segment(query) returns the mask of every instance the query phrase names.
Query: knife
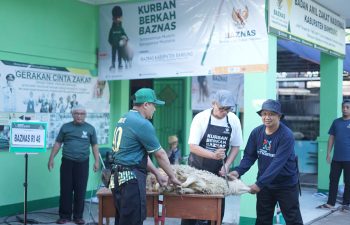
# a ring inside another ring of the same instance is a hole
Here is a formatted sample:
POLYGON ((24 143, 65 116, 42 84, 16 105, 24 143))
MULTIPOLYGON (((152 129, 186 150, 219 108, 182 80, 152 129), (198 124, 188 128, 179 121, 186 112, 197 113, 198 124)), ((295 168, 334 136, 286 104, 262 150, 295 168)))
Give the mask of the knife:
POLYGON ((223 166, 224 170, 224 175, 226 182, 226 183, 229 189, 228 177, 227 176, 227 172, 224 159, 222 159, 223 166))

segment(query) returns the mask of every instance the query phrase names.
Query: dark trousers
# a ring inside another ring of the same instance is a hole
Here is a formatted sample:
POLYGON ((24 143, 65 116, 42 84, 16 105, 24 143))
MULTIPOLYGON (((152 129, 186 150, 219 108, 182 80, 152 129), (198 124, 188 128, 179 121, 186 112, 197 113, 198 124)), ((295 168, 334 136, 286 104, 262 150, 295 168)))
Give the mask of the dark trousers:
MULTIPOLYGON (((116 185, 116 186, 113 190, 114 202, 117 212, 115 218, 115 225, 142 225, 143 221, 141 218, 141 214, 140 193, 138 183, 136 178, 125 183, 120 186, 116 185)), ((117 181, 117 179, 114 180, 117 181)))
POLYGON ((84 202, 89 172, 89 159, 82 162, 73 161, 62 157, 62 161, 60 169, 60 191, 59 210, 59 214, 60 218, 68 219, 70 220, 73 213, 73 219, 79 219, 83 218, 84 206, 84 202))
POLYGON ((273 219, 275 207, 278 201, 283 216, 285 220, 287 225, 302 225, 303 223, 300 211, 299 202, 299 190, 297 185, 293 186, 276 189, 263 188, 257 195, 257 203, 256 208, 257 214, 256 225, 273 225, 273 219))
MULTIPOLYGON (((202 220, 183 219, 181 221, 181 225, 205 225, 210 224, 210 221, 202 220)), ((225 199, 224 197, 222 203, 221 208, 222 206, 221 215, 221 224, 224 216, 225 208, 225 199)))
POLYGON ((116 56, 117 50, 118 52, 118 67, 121 67, 122 66, 121 61, 122 60, 121 55, 121 47, 120 47, 113 45, 112 46, 112 64, 113 68, 115 66, 116 56))
POLYGON ((345 205, 349 205, 350 203, 350 161, 332 161, 331 166, 330 174, 329 177, 330 181, 329 186, 329 195, 328 199, 327 204, 334 206, 336 202, 336 196, 337 198, 339 180, 341 175, 341 172, 344 171, 344 175, 343 175, 345 187, 344 189, 343 200, 342 204, 345 205))

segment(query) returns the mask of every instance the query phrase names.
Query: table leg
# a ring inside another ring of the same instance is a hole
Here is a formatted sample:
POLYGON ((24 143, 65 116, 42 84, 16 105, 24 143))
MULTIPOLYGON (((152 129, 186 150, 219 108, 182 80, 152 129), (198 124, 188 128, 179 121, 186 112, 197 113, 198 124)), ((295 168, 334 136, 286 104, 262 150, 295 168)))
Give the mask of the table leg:
POLYGON ((153 201, 154 211, 153 209, 154 223, 155 225, 159 225, 158 218, 158 197, 153 197, 153 201))
POLYGON ((98 199, 99 203, 99 207, 98 220, 98 225, 103 225, 103 219, 102 214, 103 206, 103 202, 102 197, 98 199))
POLYGON ((221 225, 221 218, 222 220, 221 216, 222 204, 222 199, 218 199, 218 204, 217 202, 218 206, 217 204, 219 214, 218 212, 217 222, 217 225, 221 225))

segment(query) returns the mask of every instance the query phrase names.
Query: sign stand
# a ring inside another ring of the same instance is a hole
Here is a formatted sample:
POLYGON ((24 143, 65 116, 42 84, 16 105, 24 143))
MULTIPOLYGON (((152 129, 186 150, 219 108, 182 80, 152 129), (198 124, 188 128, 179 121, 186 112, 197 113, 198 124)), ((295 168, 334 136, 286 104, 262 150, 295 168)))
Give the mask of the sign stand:
POLYGON ((41 152, 46 152, 47 123, 43 122, 25 121, 13 121, 11 123, 10 148, 10 152, 14 152, 17 154, 24 154, 25 160, 25 179, 23 184, 24 188, 24 222, 23 220, 24 225, 27 225, 27 214, 28 178, 28 153, 33 153, 35 154, 41 152))
POLYGON ((28 224, 27 223, 27 194, 28 184, 27 180, 28 174, 28 153, 25 153, 25 178, 23 186, 24 184, 24 225, 28 224))

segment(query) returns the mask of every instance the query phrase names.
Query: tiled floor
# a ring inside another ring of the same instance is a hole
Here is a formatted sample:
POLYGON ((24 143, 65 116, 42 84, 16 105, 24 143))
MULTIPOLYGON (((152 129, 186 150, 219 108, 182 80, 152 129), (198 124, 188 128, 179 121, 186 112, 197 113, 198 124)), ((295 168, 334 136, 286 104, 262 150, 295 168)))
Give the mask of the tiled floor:
MULTIPOLYGON (((317 206, 326 202, 326 196, 321 194, 317 194, 315 188, 303 188, 300 200, 302 216, 305 224, 310 225, 345 225, 349 224, 350 216, 349 212, 336 211, 332 212, 320 209, 316 209, 317 206)), ((226 205, 225 216, 223 220, 223 225, 231 225, 239 223, 239 207, 240 199, 236 196, 231 196, 226 198, 226 205)), ((52 208, 34 212, 28 213, 28 217, 27 224, 31 224, 32 221, 48 224, 54 224, 58 217, 57 212, 58 208, 52 208)), ((85 221, 90 225, 96 224, 97 220, 97 203, 90 203, 89 199, 86 203, 84 217, 85 221)), ((0 218, 0 224, 10 224, 17 225, 22 224, 15 215, 7 218, 0 218)), ((170 225, 176 225, 180 224, 180 219, 167 218, 165 224, 170 225)), ((143 225, 150 225, 154 224, 153 218, 147 218, 143 225)), ((114 225, 114 220, 110 219, 110 224, 114 225)), ((71 225, 75 223, 67 223, 67 225, 71 225)), ((19 215, 20 218, 23 218, 23 215, 19 215)))

